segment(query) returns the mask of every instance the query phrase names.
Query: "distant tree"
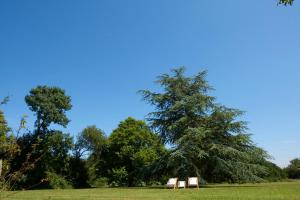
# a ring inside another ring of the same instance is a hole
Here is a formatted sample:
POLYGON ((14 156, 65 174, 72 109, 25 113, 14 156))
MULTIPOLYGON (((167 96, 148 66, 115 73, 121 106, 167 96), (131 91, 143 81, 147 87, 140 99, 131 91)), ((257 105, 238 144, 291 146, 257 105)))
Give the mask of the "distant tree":
POLYGON ((268 156, 266 152, 260 148, 256 147, 251 140, 250 135, 245 133, 247 128, 246 122, 236 120, 244 113, 236 109, 228 108, 215 102, 215 98, 207 94, 212 88, 205 79, 206 71, 203 71, 192 77, 186 77, 184 68, 173 69, 171 75, 165 74, 159 76, 157 81, 161 86, 164 91, 160 93, 147 90, 141 90, 144 99, 155 107, 155 111, 149 114, 148 118, 153 128, 160 136, 163 142, 173 146, 173 151, 170 157, 170 162, 177 163, 173 166, 178 166, 178 172, 183 176, 199 175, 209 181, 224 181, 235 182, 260 181, 263 179, 259 175, 266 172, 266 168, 259 164, 268 156))
POLYGON ((75 153, 77 157, 87 156, 91 154, 96 154, 94 155, 100 156, 103 149, 107 147, 107 139, 103 131, 99 129, 95 126, 89 126, 86 128, 79 134, 75 147, 76 152, 75 153))
POLYGON ((72 105, 71 104, 71 98, 65 94, 65 91, 58 87, 38 86, 30 91, 30 94, 25 97, 25 100, 31 111, 35 112, 37 118, 35 124, 38 134, 46 132, 48 128, 51 123, 62 125, 64 128, 70 122, 65 113, 65 112, 71 109, 72 105))
POLYGON ((95 126, 88 126, 78 135, 77 140, 75 146, 74 156, 72 159, 71 171, 72 173, 73 185, 78 188, 93 186, 95 182, 97 182, 101 178, 103 174, 102 170, 103 160, 102 155, 103 151, 106 151, 107 147, 107 139, 103 131, 99 129, 95 126))
POLYGON ((152 164, 159 159, 160 155, 163 150, 163 147, 158 138, 154 133, 152 133, 145 123, 144 121, 136 120, 130 117, 123 121, 119 124, 118 128, 113 131, 109 138, 109 156, 107 157, 107 161, 111 169, 109 173, 109 177, 112 184, 130 186, 136 186, 145 184, 151 178, 151 174, 149 169, 152 164), (121 177, 118 180, 117 177, 121 177))
POLYGON ((285 168, 286 173, 287 171, 288 177, 288 178, 295 179, 300 179, 300 158, 296 158, 292 160, 291 159, 290 163, 287 168, 285 168))

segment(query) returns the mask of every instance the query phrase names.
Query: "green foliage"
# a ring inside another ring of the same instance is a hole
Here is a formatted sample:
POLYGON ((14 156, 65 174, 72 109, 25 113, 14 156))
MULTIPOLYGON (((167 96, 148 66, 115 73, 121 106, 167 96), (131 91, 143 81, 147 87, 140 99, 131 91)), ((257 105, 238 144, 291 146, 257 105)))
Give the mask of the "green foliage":
POLYGON ((93 154, 101 157, 101 153, 103 149, 107 148, 107 139, 103 131, 99 129, 95 126, 89 126, 86 128, 79 134, 75 147, 76 152, 75 153, 77 157, 81 157, 86 155, 84 154, 93 154))
MULTIPOLYGON (((8 127, 7 122, 4 116, 4 114, 2 110, 0 110, 0 181, 2 186, 0 188, 8 187, 5 177, 10 169, 10 162, 13 158, 19 151, 19 147, 16 143, 16 139, 12 133, 10 128, 8 127)), ((0 105, 6 104, 10 98, 6 97, 0 103, 0 105)))
MULTIPOLYGON (((90 181, 90 185, 93 187, 98 188, 108 187, 109 186, 108 183, 108 178, 104 177, 99 178, 95 179, 91 182, 90 181)), ((118 179, 119 181, 119 178, 118 179)))
POLYGON ((61 176, 57 175, 56 173, 50 172, 46 172, 46 179, 50 187, 50 188, 55 189, 68 189, 72 188, 72 187, 68 181, 61 176))
POLYGON ((10 130, 7 125, 7 123, 4 117, 4 113, 0 110, 0 159, 4 158, 7 153, 7 150, 9 147, 7 135, 10 130))
POLYGON ((103 172, 102 161, 102 152, 107 149, 107 139, 105 136, 103 131, 99 129, 95 126, 88 126, 78 135, 74 150, 74 158, 72 158, 71 171, 72 175, 71 175, 73 182, 74 187, 79 188, 88 187, 92 186, 93 187, 101 187, 107 185, 107 181, 104 181, 105 177, 102 177, 103 172))
POLYGON ((291 160, 289 166, 286 168, 285 169, 286 173, 287 171, 288 177, 288 178, 295 179, 300 179, 300 158, 296 158, 296 159, 291 160))
POLYGON ((8 148, 10 148, 10 142, 8 141, 9 139, 7 134, 9 133, 10 129, 9 129, 3 113, 1 109, 0 111, 0 159, 2 159, 6 156, 8 152, 8 148))
POLYGON ((57 87, 39 86, 30 91, 30 94, 25 97, 25 100, 31 111, 35 112, 37 117, 35 124, 38 132, 43 131, 45 132, 50 124, 52 123, 64 126, 65 128, 69 121, 65 113, 65 112, 71 109, 72 105, 71 104, 71 98, 65 95, 65 91, 57 87))
POLYGON ((148 119, 153 127, 160 135, 162 141, 173 145, 168 165, 174 166, 174 170, 182 176, 200 176, 209 181, 250 182, 263 181, 259 175, 266 173, 266 168, 259 164, 268 157, 267 153, 263 150, 255 146, 251 140, 250 135, 245 133, 247 129, 245 122, 236 120, 244 113, 236 109, 228 108, 215 102, 215 97, 209 96, 208 93, 212 88, 205 79, 207 71, 203 71, 191 77, 186 77, 184 68, 173 69, 171 75, 165 74, 159 76, 157 81, 163 89, 163 93, 152 92, 148 90, 141 91, 144 99, 155 107, 155 112, 150 113, 148 119))
POLYGON ((125 166, 118 168, 114 168, 112 169, 110 174, 111 178, 111 180, 112 180, 110 184, 112 184, 110 185, 116 187, 123 186, 127 186, 128 178, 128 173, 125 167, 125 166))
MULTIPOLYGON (((37 146, 35 150, 36 153, 32 156, 38 159, 35 168, 31 171, 30 176, 32 180, 33 178, 34 183, 38 183, 42 180, 46 178, 47 174, 46 172, 52 172, 62 177, 67 177, 70 173, 70 157, 69 152, 73 146, 73 141, 69 134, 65 134, 60 131, 51 131, 42 139, 41 139, 36 142, 37 146)), ((50 185, 45 185, 45 183, 41 185, 44 187, 53 187, 50 185)))
POLYGON ((214 98, 206 95, 206 92, 211 89, 205 79, 206 73, 205 71, 201 72, 192 78, 184 76, 185 68, 180 68, 172 70, 173 76, 168 74, 164 74, 158 77, 157 83, 161 85, 164 91, 163 93, 158 93, 147 90, 139 91, 143 94, 144 99, 154 106, 156 111, 149 114, 149 120, 152 126, 160 135, 164 143, 175 143, 184 133, 185 129, 190 127, 192 128, 201 122, 199 116, 203 118, 211 109, 214 98))
POLYGON ((16 171, 24 171, 24 173, 16 183, 18 187, 25 188, 46 188, 53 187, 48 184, 51 182, 44 182, 43 180, 47 179, 47 172, 52 172, 62 177, 65 177, 69 179, 70 171, 70 157, 69 153, 73 146, 73 142, 69 134, 65 134, 60 131, 50 131, 43 137, 39 137, 35 134, 28 133, 18 138, 17 142, 20 147, 21 151, 19 155, 14 158, 12 168, 12 173, 16 171))
MULTIPOLYGON (((163 147, 156 135, 152 133, 145 123, 145 122, 128 117, 125 121, 124 121, 119 124, 118 128, 113 131, 109 138, 109 150, 107 158, 108 166, 113 167, 115 171, 110 172, 113 174, 124 172, 124 176, 121 180, 126 181, 122 184, 132 186, 137 185, 142 181, 150 180, 151 174, 150 170, 148 170, 153 163, 154 162, 159 159, 161 152, 163 152, 163 147), (126 179, 125 176, 126 172, 127 174, 126 179)), ((114 181, 114 179, 110 179, 110 182, 114 181)), ((117 184, 121 184, 120 182, 117 184)))
POLYGON ((287 5, 292 5, 294 1, 295 0, 279 0, 279 4, 282 4, 286 6, 287 5))
POLYGON ((88 170, 86 162, 86 160, 76 157, 71 157, 70 160, 70 166, 69 171, 70 169, 69 177, 70 175, 70 180, 75 188, 87 188, 91 186, 91 184, 89 184, 89 180, 91 176, 88 174, 88 170))
POLYGON ((267 169, 267 174, 264 175, 264 179, 269 181, 272 182, 279 181, 287 178, 287 176, 286 172, 275 164, 269 161, 264 161, 266 162, 262 163, 267 169))
MULTIPOLYGON (((0 109, 0 160, 4 158, 5 173, 12 174, 14 189, 29 188, 68 188, 72 186, 76 188, 118 186, 129 186, 164 185, 169 177, 177 176, 181 179, 185 179, 189 176, 198 176, 210 182, 241 182, 269 180, 279 180, 285 177, 281 169, 272 163, 265 161, 268 156, 264 150, 254 145, 249 134, 246 133, 247 123, 238 120, 244 113, 236 109, 228 108, 215 102, 215 98, 208 94, 212 88, 205 79, 206 71, 201 72, 192 77, 185 77, 183 67, 172 71, 172 75, 166 74, 158 77, 158 82, 163 88, 163 93, 155 93, 147 90, 141 91, 146 101, 155 106, 155 111, 148 115, 151 125, 158 134, 154 134, 144 121, 134 119, 130 117, 121 122, 107 139, 103 131, 95 126, 88 126, 79 134, 74 145, 71 135, 50 128, 52 124, 57 124, 65 127, 69 121, 65 112, 71 109, 71 98, 65 95, 65 91, 57 87, 39 86, 31 90, 25 99, 29 107, 36 115, 35 130, 28 131, 16 138, 11 135, 2 111, 0 109), (166 149, 163 144, 167 144, 170 148, 166 149)), ((25 129, 26 118, 22 118, 19 129, 25 129)), ((0 183, 5 183, 5 179, 1 179, 0 183)), ((8 101, 4 100, 1 105, 8 101)))
POLYGON ((67 175, 69 172, 69 165, 70 157, 69 152, 73 147, 73 141, 69 134, 65 134, 59 131, 53 131, 49 133, 48 133, 46 138, 42 142, 43 146, 43 150, 42 150, 44 154, 41 160, 45 166, 47 170, 50 170, 55 172, 58 174, 63 175, 67 175))
MULTIPOLYGON (((70 152, 73 148, 73 139, 67 134, 54 130, 50 130, 49 127, 52 124, 57 124, 65 127, 68 124, 69 120, 66 116, 65 112, 71 109, 71 98, 65 95, 65 91, 57 87, 39 86, 30 91, 30 94, 25 97, 25 101, 31 110, 36 113, 37 118, 35 123, 36 129, 32 132, 27 132, 17 139, 17 142, 21 150, 20 154, 14 158, 11 173, 13 173, 21 170, 24 174, 24 168, 26 172, 17 182, 18 187, 32 188, 41 187, 53 187, 46 184, 52 182, 44 182, 49 171, 62 177, 66 177, 70 179, 70 152)), ((20 126, 24 125, 22 121, 20 126)))

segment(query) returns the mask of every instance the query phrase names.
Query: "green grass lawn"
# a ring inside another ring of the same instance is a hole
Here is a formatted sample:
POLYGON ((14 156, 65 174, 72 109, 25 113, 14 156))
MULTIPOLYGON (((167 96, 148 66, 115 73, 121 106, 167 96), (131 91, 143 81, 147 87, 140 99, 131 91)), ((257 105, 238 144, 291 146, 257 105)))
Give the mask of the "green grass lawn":
POLYGON ((220 200, 249 200, 247 199, 256 200, 300 200, 300 181, 294 181, 292 182, 266 183, 262 184, 253 184, 231 185, 226 184, 212 185, 208 185, 199 189, 175 189, 177 190, 169 189, 135 188, 111 188, 89 189, 50 190, 37 190, 27 191, 5 192, 1 192, 1 200, 14 200, 12 199, 21 200, 35 200, 42 199, 48 200, 69 199, 74 200, 99 199, 118 200, 125 199, 127 200, 132 199, 136 200, 149 199, 149 200, 156 199, 166 199, 170 200, 181 199, 220 200))

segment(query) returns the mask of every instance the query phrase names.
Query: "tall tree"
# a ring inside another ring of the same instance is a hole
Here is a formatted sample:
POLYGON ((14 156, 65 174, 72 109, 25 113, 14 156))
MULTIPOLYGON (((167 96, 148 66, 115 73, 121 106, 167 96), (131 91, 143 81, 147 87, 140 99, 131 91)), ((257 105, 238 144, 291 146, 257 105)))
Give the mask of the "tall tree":
POLYGON ((211 112, 213 106, 213 102, 215 98, 207 95, 207 92, 212 89, 208 84, 205 79, 206 72, 204 71, 191 78, 184 75, 185 68, 179 68, 171 71, 175 75, 164 74, 158 77, 157 83, 161 85, 165 93, 158 93, 145 90, 139 91, 142 93, 144 100, 148 101, 151 105, 155 106, 155 112, 150 113, 148 119, 151 123, 153 128, 159 133, 164 143, 169 143, 174 144, 177 140, 183 136, 185 129, 197 126, 200 122, 205 120, 208 113, 211 112))
POLYGON ((71 104, 71 100, 70 96, 66 96, 65 91, 58 87, 39 86, 34 88, 29 92, 31 93, 24 98, 31 111, 35 112, 37 119, 35 123, 37 130, 37 134, 45 133, 51 123, 57 124, 66 127, 69 122, 69 120, 66 115, 65 112, 71 109, 72 105, 71 104))
POLYGON ((222 181, 226 180, 231 182, 254 181, 258 181, 262 179, 258 176, 266 170, 260 163, 268 156, 264 150, 255 146, 251 140, 250 135, 245 133, 247 128, 246 122, 236 120, 244 113, 236 109, 228 108, 215 102, 215 98, 208 94, 212 88, 206 81, 206 71, 200 72, 194 76, 190 77, 186 77, 184 68, 172 69, 172 74, 164 74, 158 77, 157 83, 161 85, 163 92, 159 93, 146 90, 141 91, 144 99, 155 107, 155 111, 150 113, 148 119, 163 141, 173 146, 173 152, 170 157, 170 162, 174 162, 182 176, 196 175, 201 176, 209 181, 216 181, 216 179, 222 181))
POLYGON ((23 177, 21 185, 25 187, 42 186, 49 187, 59 187, 60 184, 64 187, 67 182, 64 178, 69 178, 69 166, 70 158, 69 153, 73 147, 73 141, 69 134, 65 134, 60 131, 52 130, 49 125, 54 124, 66 127, 69 121, 66 115, 66 111, 70 110, 72 106, 71 103, 71 98, 65 94, 65 91, 58 87, 39 86, 32 89, 29 94, 24 98, 31 111, 35 112, 37 118, 35 122, 36 130, 23 135, 17 140, 22 150, 19 156, 16 157, 14 161, 14 170, 20 169, 29 156, 29 162, 34 163, 34 167, 23 177), (59 182, 58 186, 54 183, 59 182))

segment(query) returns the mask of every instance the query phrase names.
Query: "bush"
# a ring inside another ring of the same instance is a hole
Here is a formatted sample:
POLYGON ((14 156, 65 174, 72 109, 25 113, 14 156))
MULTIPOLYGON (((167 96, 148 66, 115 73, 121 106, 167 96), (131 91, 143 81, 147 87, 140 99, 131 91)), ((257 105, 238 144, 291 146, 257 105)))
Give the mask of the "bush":
POLYGON ((126 167, 123 167, 119 168, 113 168, 111 174, 111 178, 112 178, 110 182, 110 185, 114 187, 125 186, 126 186, 128 178, 128 174, 125 168, 126 167))
POLYGON ((9 190, 9 186, 7 184, 4 179, 1 178, 0 181, 0 192, 4 191, 9 190))
MULTIPOLYGON (((151 180, 146 184, 149 186, 158 186, 165 185, 163 184, 159 181, 155 180, 151 180)), ((166 183, 167 183, 167 182, 166 181, 166 183)))
POLYGON ((46 178, 50 187, 50 188, 55 189, 67 189, 72 188, 72 185, 65 179, 61 176, 55 173, 51 172, 46 172, 46 178))
POLYGON ((143 187, 147 186, 146 182, 139 179, 137 179, 136 181, 135 179, 134 186, 139 187, 143 187))
POLYGON ((102 178, 98 178, 94 180, 91 182, 90 183, 91 186, 94 187, 99 188, 104 187, 108 187, 108 178, 104 177, 100 177, 102 178))

